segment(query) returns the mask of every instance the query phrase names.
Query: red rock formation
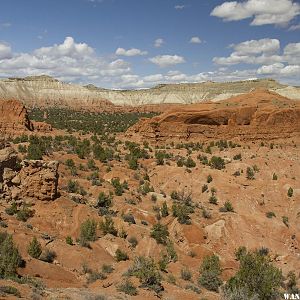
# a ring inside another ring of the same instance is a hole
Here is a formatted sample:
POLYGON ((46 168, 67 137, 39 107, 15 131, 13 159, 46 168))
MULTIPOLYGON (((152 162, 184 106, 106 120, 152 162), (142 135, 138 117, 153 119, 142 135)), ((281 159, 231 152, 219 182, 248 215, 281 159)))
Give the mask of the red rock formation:
POLYGON ((127 137, 134 137, 137 139, 146 139, 155 142, 170 140, 195 140, 218 139, 229 139, 238 138, 242 140, 286 138, 300 135, 300 102, 288 99, 277 94, 266 90, 256 90, 256 91, 219 102, 211 102, 203 104, 183 105, 154 118, 142 120, 129 129, 126 133, 127 137))
POLYGON ((27 111, 24 105, 20 102, 16 100, 12 100, 2 101, 0 99, 0 132, 4 134, 10 133, 16 131, 20 132, 24 131, 33 130, 33 126, 28 117, 27 111))

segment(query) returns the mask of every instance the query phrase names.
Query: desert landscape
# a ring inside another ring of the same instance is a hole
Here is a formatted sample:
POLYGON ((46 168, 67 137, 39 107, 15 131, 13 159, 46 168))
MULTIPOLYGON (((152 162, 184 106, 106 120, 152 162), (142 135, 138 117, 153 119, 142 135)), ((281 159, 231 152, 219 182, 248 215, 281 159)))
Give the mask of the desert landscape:
MULTIPOLYGON (((0 100, 0 129, 2 138, 0 151, 1 243, 1 293, 5 298, 46 299, 200 299, 276 299, 285 292, 298 293, 300 261, 299 234, 300 200, 299 173, 300 102, 263 88, 258 89, 224 100, 190 104, 127 106, 109 112, 93 106, 85 110, 65 106, 57 107, 50 104, 26 108, 26 100, 0 100)), ((113 108, 114 104, 105 99, 106 106, 113 108)))
POLYGON ((276 300, 300 300, 300 0, 59 0, 0 0, 0 300, 276 300))

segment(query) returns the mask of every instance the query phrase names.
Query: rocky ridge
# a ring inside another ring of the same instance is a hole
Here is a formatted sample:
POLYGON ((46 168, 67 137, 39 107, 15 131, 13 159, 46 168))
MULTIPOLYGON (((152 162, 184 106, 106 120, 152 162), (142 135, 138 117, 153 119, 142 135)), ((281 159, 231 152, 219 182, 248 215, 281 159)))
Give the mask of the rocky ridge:
POLYGON ((139 139, 150 140, 154 142, 159 142, 169 140, 188 140, 229 139, 237 138, 241 140, 273 139, 299 136, 300 132, 300 103, 289 99, 267 90, 257 90, 248 94, 237 96, 225 101, 217 102, 211 102, 178 107, 159 116, 149 119, 145 119, 141 120, 127 131, 127 137, 139 139))
POLYGON ((284 85, 270 79, 266 79, 243 81, 220 83, 214 82, 171 84, 162 84, 150 89, 132 90, 112 90, 100 88, 93 85, 82 86, 75 84, 70 84, 61 82, 51 77, 43 75, 21 78, 12 78, 0 80, 0 99, 17 99, 22 101, 28 108, 35 107, 67 107, 79 110, 86 109, 100 111, 117 111, 122 109, 122 107, 116 107, 113 105, 127 105, 136 106, 140 105, 167 104, 173 103, 184 104, 196 103, 214 99, 215 100, 223 100, 240 94, 247 93, 256 88, 264 88, 290 98, 296 99, 300 99, 300 88, 284 85))

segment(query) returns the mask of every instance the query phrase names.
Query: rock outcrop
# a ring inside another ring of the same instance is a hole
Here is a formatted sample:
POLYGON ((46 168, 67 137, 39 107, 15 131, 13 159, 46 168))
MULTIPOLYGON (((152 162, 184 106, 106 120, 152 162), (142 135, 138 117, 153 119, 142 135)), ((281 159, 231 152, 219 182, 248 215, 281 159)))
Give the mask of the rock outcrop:
POLYGON ((31 122, 28 116, 27 110, 23 103, 17 100, 7 100, 1 101, 0 99, 0 134, 4 137, 19 135, 23 133, 29 133, 34 131, 45 132, 49 132, 53 129, 51 125, 43 122, 31 122))
POLYGON ((0 99, 0 132, 4 133, 9 132, 16 131, 20 132, 25 131, 32 131, 33 129, 33 125, 29 120, 27 111, 25 107, 21 102, 16 100, 12 100, 2 101, 0 99))
POLYGON ((17 162, 17 156, 14 150, 8 146, 0 150, 0 198, 7 200, 5 201, 31 199, 33 200, 38 199, 44 201, 54 200, 57 196, 58 178, 58 161, 53 161, 47 162, 40 160, 25 160, 21 162, 21 168, 18 167, 17 162))
POLYGON ((173 110, 151 119, 145 119, 141 120, 127 131, 127 137, 143 140, 143 139, 158 142, 170 140, 185 140, 230 139, 237 138, 241 140, 268 139, 284 138, 288 137, 299 136, 300 132, 300 102, 288 99, 277 94, 266 90, 258 90, 247 94, 235 97, 225 101, 191 105, 178 107, 173 110))
MULTIPOLYGON (((0 80, 0 99, 17 99, 22 101, 28 108, 37 107, 66 107, 78 110, 103 111, 118 111, 125 108, 115 106, 120 105, 127 105, 134 106, 154 104, 170 103, 183 104, 197 103, 212 100, 221 100, 252 91, 257 88, 264 88, 293 99, 300 99, 300 88, 281 84, 274 80, 268 79, 253 80, 221 83, 217 82, 188 83, 176 84, 162 84, 149 89, 131 90, 114 90, 99 88, 93 85, 82 86, 75 84, 69 84, 61 82, 48 76, 33 76, 22 78, 12 78, 0 80)), ((150 106, 146 109, 158 109, 150 106)))

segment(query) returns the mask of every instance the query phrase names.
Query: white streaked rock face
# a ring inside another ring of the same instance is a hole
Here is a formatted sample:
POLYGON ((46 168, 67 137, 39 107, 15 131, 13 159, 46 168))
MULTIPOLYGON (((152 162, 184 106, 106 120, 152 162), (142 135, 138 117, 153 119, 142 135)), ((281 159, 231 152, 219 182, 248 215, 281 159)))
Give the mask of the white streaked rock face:
POLYGON ((109 101, 116 105, 134 105, 149 104, 172 103, 195 103, 210 100, 223 100, 240 94, 249 92, 256 88, 265 88, 292 99, 300 99, 300 88, 284 85, 269 79, 223 83, 209 82, 189 84, 174 84, 160 85, 150 89, 136 90, 111 90, 99 88, 92 85, 84 86, 73 84, 64 83, 48 76, 35 76, 33 77, 5 79, 0 80, 0 99, 18 99, 25 103, 26 107, 43 106, 58 106, 78 108, 82 108, 88 106, 97 108, 111 105, 109 101))

